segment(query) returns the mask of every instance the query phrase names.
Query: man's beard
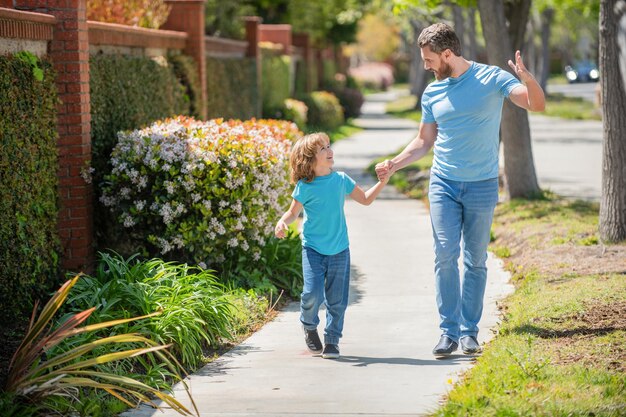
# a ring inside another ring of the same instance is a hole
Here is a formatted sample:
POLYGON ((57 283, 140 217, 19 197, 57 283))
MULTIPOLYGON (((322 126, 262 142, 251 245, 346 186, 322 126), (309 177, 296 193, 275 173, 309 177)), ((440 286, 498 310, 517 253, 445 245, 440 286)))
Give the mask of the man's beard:
POLYGON ((438 81, 443 80, 451 76, 452 74, 452 69, 450 65, 445 63, 442 63, 440 68, 439 71, 433 71, 435 76, 438 81))

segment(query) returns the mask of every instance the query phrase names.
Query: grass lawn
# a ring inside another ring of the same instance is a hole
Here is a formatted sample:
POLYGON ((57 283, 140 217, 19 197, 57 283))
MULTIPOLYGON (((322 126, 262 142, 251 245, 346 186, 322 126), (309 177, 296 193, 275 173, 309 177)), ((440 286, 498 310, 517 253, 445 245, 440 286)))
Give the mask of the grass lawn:
POLYGON ((555 117, 559 117, 567 119, 588 120, 602 120, 600 110, 591 102, 582 98, 572 97, 567 97, 561 94, 555 94, 548 94, 546 98, 546 110, 541 114, 548 116, 555 117))

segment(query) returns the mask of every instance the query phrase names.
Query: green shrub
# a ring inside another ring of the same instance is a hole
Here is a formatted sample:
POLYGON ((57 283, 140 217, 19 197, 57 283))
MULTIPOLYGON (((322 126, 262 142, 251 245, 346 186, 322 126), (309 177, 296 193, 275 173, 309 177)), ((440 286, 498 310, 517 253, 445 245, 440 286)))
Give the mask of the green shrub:
POLYGON ((364 96, 359 89, 351 88, 342 88, 334 92, 340 103, 344 112, 344 116, 347 118, 353 118, 358 117, 361 113, 361 108, 365 100, 364 96))
MULTIPOLYGON (((117 142, 117 135, 119 131, 134 129, 145 126, 161 118, 190 113, 197 105, 190 95, 190 89, 188 85, 179 81, 178 77, 193 82, 193 76, 190 71, 183 76, 184 59, 175 59, 174 65, 168 65, 166 61, 141 57, 129 57, 118 55, 94 55, 90 59, 91 123, 93 180, 96 199, 101 196, 100 186, 104 176, 110 172, 109 159, 112 151, 117 142)), ((105 211, 96 206, 94 217, 95 229, 98 245, 104 247, 110 245, 111 239, 121 231, 117 229, 105 211)))
POLYGON ((295 61, 294 80, 294 96, 301 96, 307 93, 307 70, 304 59, 295 61))
POLYGON ((290 57, 285 55, 277 55, 272 49, 262 48, 262 95, 263 117, 275 117, 275 112, 283 108, 285 100, 290 97, 292 88, 292 69, 291 71, 292 62, 290 57))
POLYGON ((203 123, 187 118, 180 117, 156 123, 145 129, 120 134, 118 144, 112 155, 112 173, 106 177, 107 181, 101 200, 125 229, 123 237, 133 243, 132 248, 144 248, 149 255, 215 267, 227 258, 238 259, 249 255, 251 265, 259 259, 261 248, 273 231, 274 222, 282 211, 288 195, 287 161, 291 143, 300 133, 294 124, 287 122, 265 121, 234 121, 224 122, 219 119, 203 123))
POLYGON ((283 113, 284 119, 294 122, 299 128, 304 129, 306 126, 307 120, 308 108, 304 102, 289 98, 284 101, 283 113))
POLYGON ((129 57, 118 55, 95 55, 90 58, 90 85, 92 117, 91 122, 92 150, 92 166, 95 170, 94 180, 97 187, 103 175, 109 172, 108 162, 112 150, 117 142, 118 131, 140 128, 162 118, 178 115, 187 115, 191 112, 189 98, 185 96, 186 89, 177 79, 171 66, 163 65, 152 59, 143 57, 129 57))
POLYGON ((191 57, 180 54, 171 56, 167 59, 171 64, 176 77, 185 88, 185 100, 189 102, 189 115, 193 117, 199 118, 202 104, 201 87, 196 65, 195 61, 191 57))
POLYGON ((343 110, 337 98, 334 94, 324 91, 315 91, 309 95, 305 96, 303 100, 308 108, 308 123, 309 127, 314 129, 329 130, 335 129, 344 123, 344 117, 343 110))
POLYGON ((40 60, 25 51, 15 56, 0 56, 0 277, 0 322, 4 323, 32 309, 32 301, 42 296, 58 283, 59 245, 56 227, 58 213, 57 200, 57 173, 58 169, 57 150, 56 106, 58 102, 52 65, 46 60, 40 60), (36 72, 41 80, 36 79, 36 72))
POLYGON ((302 291, 303 283, 301 257, 302 248, 300 236, 297 232, 290 232, 286 239, 269 238, 261 251, 261 256, 253 265, 241 259, 228 259, 224 265, 224 277, 237 286, 245 288, 252 288, 263 293, 273 292, 275 297, 277 290, 285 290, 288 295, 293 298, 298 298, 302 291))
POLYGON ((209 57, 206 61, 207 83, 207 107, 208 118, 247 119, 259 116, 257 108, 258 98, 258 91, 255 60, 251 58, 227 58, 221 59, 209 57))

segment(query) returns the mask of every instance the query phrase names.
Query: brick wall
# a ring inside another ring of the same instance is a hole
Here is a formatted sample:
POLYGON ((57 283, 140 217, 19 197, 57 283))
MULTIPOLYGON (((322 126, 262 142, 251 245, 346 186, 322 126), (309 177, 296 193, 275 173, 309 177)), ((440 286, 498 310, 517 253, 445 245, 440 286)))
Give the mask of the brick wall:
POLYGON ((89 53, 88 30, 86 18, 86 0, 15 0, 15 9, 47 13, 57 18, 53 30, 53 39, 49 44, 48 53, 57 72, 57 87, 60 100, 58 109, 59 201, 58 231, 63 248, 62 261, 62 268, 73 271, 90 270, 94 259, 92 214, 93 210, 92 187, 81 178, 81 172, 89 167, 91 158, 89 75, 89 53))

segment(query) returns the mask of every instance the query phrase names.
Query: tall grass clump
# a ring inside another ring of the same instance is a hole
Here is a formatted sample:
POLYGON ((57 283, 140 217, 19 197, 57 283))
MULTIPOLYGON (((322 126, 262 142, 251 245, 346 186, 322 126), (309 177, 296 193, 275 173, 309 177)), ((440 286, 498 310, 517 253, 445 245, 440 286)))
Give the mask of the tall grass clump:
MULTIPOLYGON (((98 268, 92 276, 84 276, 75 286, 69 297, 70 313, 82 310, 87 306, 97 306, 92 318, 97 322, 149 314, 160 310, 160 315, 141 322, 126 324, 120 328, 116 328, 117 332, 130 332, 148 335, 158 343, 172 344, 171 351, 185 367, 194 368, 201 363, 204 349, 217 347, 221 340, 231 338, 230 328, 234 311, 228 300, 225 288, 210 271, 158 259, 139 261, 135 256, 125 260, 122 256, 101 253, 98 268)), ((122 365, 124 372, 137 372, 144 371, 149 377, 151 364, 130 361, 122 365)), ((104 335, 96 333, 88 337, 100 337, 104 335)))
MULTIPOLYGON (((151 398, 156 397, 180 414, 191 415, 190 411, 177 400, 157 387, 145 383, 126 375, 120 375, 111 365, 119 362, 135 360, 148 356, 155 365, 167 371, 173 382, 183 381, 178 372, 181 365, 166 349, 171 345, 162 345, 137 332, 112 331, 113 328, 131 330, 144 320, 160 314, 156 312, 138 317, 133 316, 112 320, 99 320, 93 316, 98 307, 91 307, 69 314, 55 322, 56 313, 67 301, 69 293, 82 277, 76 276, 61 287, 39 312, 36 304, 24 338, 10 361, 7 381, 0 395, 3 416, 64 415, 73 415, 84 410, 80 399, 85 391, 97 391, 108 394, 130 407, 135 407, 143 402, 159 407, 151 398)), ((96 407, 91 407, 92 411, 96 411, 96 407)))

